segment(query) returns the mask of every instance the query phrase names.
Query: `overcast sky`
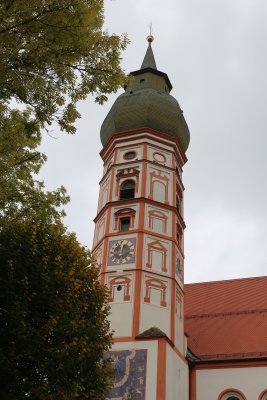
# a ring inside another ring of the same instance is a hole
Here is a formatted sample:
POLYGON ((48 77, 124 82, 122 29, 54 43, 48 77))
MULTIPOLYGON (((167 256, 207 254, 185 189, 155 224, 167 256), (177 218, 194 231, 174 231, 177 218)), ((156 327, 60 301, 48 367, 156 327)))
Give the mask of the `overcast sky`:
MULTIPOLYGON (((267 275, 267 185, 266 181, 267 161, 267 14, 267 0, 106 0, 106 28, 111 33, 121 34, 126 31, 131 42, 123 55, 122 66, 127 73, 140 68, 147 46, 146 37, 152 20, 154 38, 153 49, 158 69, 167 73, 173 86, 172 94, 178 101, 184 112, 191 134, 191 141, 187 152, 188 162, 184 168, 185 202, 185 222, 187 226, 185 234, 185 282, 194 282, 267 275)), ((101 148, 99 133, 102 122, 119 92, 103 106, 96 105, 91 97, 80 104, 81 119, 77 123, 77 134, 73 136, 54 131, 44 137, 42 149, 49 158, 40 175, 50 190, 64 184, 71 197, 71 203, 66 207, 67 215, 65 222, 70 231, 75 231, 80 242, 91 248, 98 196, 98 183, 102 175, 102 162, 99 155, 101 148)))

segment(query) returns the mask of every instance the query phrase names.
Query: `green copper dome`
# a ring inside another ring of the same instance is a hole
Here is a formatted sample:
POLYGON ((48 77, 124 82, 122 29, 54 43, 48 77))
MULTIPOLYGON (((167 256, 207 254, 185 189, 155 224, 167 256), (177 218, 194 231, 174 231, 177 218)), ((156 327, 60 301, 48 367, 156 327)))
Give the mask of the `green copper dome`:
POLYGON ((172 86, 167 75, 157 70, 153 53, 150 42, 140 70, 136 71, 130 73, 130 81, 128 85, 125 89, 125 93, 121 94, 116 100, 103 123, 100 132, 102 144, 105 145, 111 136, 115 133, 144 127, 148 127, 175 137, 178 139, 185 152, 189 144, 190 137, 189 130, 181 109, 176 99, 168 93, 172 90, 172 86))

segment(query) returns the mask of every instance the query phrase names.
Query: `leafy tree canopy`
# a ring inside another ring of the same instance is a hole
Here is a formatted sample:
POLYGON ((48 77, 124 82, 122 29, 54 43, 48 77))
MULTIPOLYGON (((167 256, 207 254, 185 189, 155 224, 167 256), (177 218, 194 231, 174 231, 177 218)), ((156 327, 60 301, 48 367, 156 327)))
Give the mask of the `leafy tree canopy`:
POLYGON ((76 101, 86 98, 89 93, 94 94, 96 102, 103 103, 106 99, 106 94, 117 90, 125 82, 125 77, 120 65, 120 53, 126 47, 127 41, 125 36, 110 35, 102 30, 104 20, 103 11, 104 0, 1 0, 0 5, 0 102, 7 104, 12 100, 28 105, 41 125, 49 125, 55 121, 59 123, 61 129, 71 133, 75 131, 73 124, 79 115, 76 108, 76 101))
POLYGON ((37 215, 44 220, 52 222, 56 218, 58 218, 65 213, 58 211, 58 207, 66 203, 69 200, 63 187, 53 192, 44 192, 43 183, 34 179, 34 174, 37 174, 47 158, 37 150, 41 140, 40 123, 30 117, 30 110, 21 111, 17 110, 11 110, 0 103, 0 226, 2 220, 6 219, 27 218, 30 216, 37 215))
POLYGON ((103 354, 109 349, 110 340, 109 325, 106 319, 108 312, 106 289, 101 286, 98 280, 99 270, 88 252, 78 243, 73 234, 68 234, 60 222, 49 223, 33 218, 21 220, 4 221, 0 229, 0 255, 1 263, 0 286, 0 338, 1 344, 0 355, 1 359, 0 372, 1 387, 0 398, 8 400, 68 400, 72 399, 105 400, 106 387, 110 384, 111 371, 109 361, 103 358, 103 354))
POLYGON ((60 221, 62 214, 57 208, 68 201, 64 188, 51 192, 45 192, 42 182, 35 181, 34 176, 45 161, 45 156, 39 153, 37 149, 41 136, 39 123, 30 117, 30 111, 11 110, 0 104, 0 265, 0 362, 0 398, 8 400, 51 400, 90 399, 103 400, 110 381, 111 372, 109 361, 103 358, 104 353, 108 350, 111 337, 107 320, 108 309, 107 300, 107 291, 98 282, 99 269, 92 257, 77 241, 74 234, 67 233, 66 229, 60 221))

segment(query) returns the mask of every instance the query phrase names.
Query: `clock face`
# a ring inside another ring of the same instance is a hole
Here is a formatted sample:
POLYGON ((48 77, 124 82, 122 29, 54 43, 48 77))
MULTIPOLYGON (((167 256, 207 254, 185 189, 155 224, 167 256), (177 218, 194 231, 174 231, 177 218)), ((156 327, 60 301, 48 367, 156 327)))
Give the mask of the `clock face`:
POLYGON ((180 256, 178 250, 176 250, 176 266, 175 264, 176 269, 176 273, 181 280, 183 279, 183 269, 182 262, 180 258, 180 256))
POLYGON ((123 239, 115 241, 111 241, 110 243, 109 252, 109 258, 108 263, 109 265, 134 263, 135 261, 135 238, 131 239, 123 239))

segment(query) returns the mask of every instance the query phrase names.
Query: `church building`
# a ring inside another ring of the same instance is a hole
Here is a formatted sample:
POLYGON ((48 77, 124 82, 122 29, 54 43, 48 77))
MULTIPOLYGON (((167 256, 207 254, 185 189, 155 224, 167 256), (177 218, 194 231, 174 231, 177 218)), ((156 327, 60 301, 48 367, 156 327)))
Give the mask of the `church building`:
POLYGON ((109 287, 110 317, 111 328, 114 332, 113 345, 109 355, 113 360, 115 371, 115 383, 108 395, 109 400, 267 400, 267 277, 190 284, 184 285, 184 188, 182 179, 183 167, 187 161, 186 154, 190 138, 189 129, 177 100, 170 94, 172 86, 167 74, 157 69, 151 45, 153 37, 149 34, 147 51, 140 69, 130 73, 130 79, 124 93, 117 98, 101 127, 102 157, 104 165, 103 176, 101 180, 93 247, 101 268, 101 282, 109 287))

